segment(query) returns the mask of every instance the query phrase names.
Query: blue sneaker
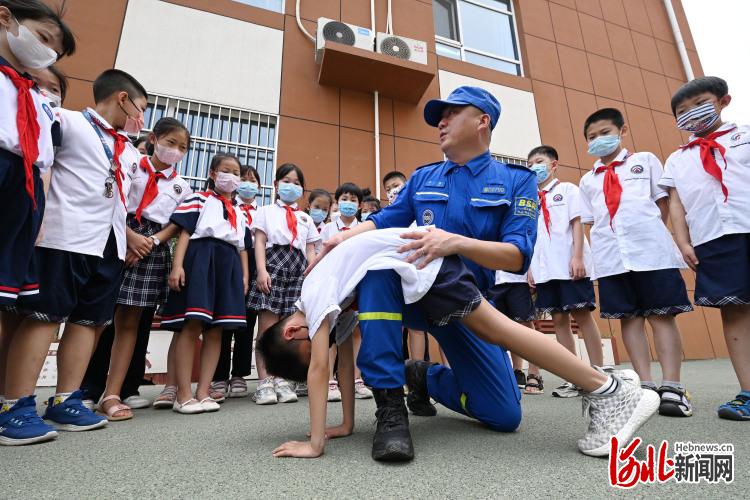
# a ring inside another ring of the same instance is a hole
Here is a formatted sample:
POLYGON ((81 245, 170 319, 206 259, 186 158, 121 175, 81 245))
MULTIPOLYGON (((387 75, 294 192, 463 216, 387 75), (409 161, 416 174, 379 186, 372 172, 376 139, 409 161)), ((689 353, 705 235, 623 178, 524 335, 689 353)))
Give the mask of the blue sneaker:
POLYGON ((742 421, 750 420, 750 392, 744 391, 737 395, 735 399, 720 406, 718 410, 718 414, 720 418, 729 420, 742 421))
POLYGON ((37 414, 36 407, 35 396, 31 395, 20 399, 8 410, 0 413, 0 445, 13 446, 30 444, 55 439, 58 435, 54 428, 46 424, 37 414))
POLYGON ((54 396, 49 398, 47 409, 43 418, 53 421, 56 425, 57 429, 65 431, 84 431, 97 429, 106 426, 108 422, 104 416, 97 415, 83 404, 82 397, 83 393, 79 390, 74 392, 64 401, 56 401, 54 396))

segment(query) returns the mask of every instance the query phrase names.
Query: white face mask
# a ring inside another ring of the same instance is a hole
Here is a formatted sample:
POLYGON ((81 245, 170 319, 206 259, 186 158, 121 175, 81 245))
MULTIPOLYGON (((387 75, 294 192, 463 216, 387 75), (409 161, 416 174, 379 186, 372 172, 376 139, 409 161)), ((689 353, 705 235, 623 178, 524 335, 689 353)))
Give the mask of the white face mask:
POLYGON ((52 92, 45 89, 40 89, 40 93, 47 98, 50 102, 51 107, 61 107, 62 103, 62 97, 52 92))
POLYGON ((43 44, 36 36, 33 32, 14 18, 19 27, 18 32, 18 36, 13 35, 9 29, 6 29, 6 36, 8 41, 9 49, 18 60, 21 65, 29 69, 44 69, 54 64, 57 60, 57 53, 52 49, 43 44))

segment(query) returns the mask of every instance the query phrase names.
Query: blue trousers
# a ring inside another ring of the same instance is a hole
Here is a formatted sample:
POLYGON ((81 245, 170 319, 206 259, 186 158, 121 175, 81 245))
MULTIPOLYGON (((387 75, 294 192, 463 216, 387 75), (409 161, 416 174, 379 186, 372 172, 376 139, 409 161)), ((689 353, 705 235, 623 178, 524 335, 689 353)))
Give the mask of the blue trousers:
POLYGON ((432 366, 428 372, 428 392, 433 399, 452 410, 479 420, 493 430, 511 432, 517 428, 521 419, 520 394, 508 355, 501 347, 484 342, 457 320, 442 327, 428 326, 426 319, 417 304, 405 305, 399 275, 393 270, 369 271, 358 286, 359 319, 362 341, 357 362, 366 383, 375 389, 399 388, 405 384, 405 367, 403 359, 402 324, 417 330, 428 330, 438 340, 452 368, 441 365, 432 366))

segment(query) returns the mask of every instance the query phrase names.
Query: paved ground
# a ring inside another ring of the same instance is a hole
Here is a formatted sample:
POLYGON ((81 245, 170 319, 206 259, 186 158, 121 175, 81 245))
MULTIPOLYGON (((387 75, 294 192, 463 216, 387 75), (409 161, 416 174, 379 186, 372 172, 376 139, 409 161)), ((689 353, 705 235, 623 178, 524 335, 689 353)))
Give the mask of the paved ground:
MULTIPOLYGON (((369 456, 374 418, 374 402, 358 402, 356 432, 352 437, 329 443, 325 457, 315 460, 272 459, 270 451, 286 439, 302 439, 307 423, 307 402, 269 407, 255 406, 249 398, 228 401, 217 414, 182 416, 169 411, 139 410, 132 421, 111 424, 107 429, 85 433, 62 433, 56 442, 20 448, 0 448, 0 498, 246 498, 309 497, 324 498, 397 497, 432 497, 597 498, 621 493, 607 486, 607 461, 579 455, 574 444, 584 430, 580 399, 558 400, 548 394, 560 381, 547 375, 548 395, 526 397, 523 403, 525 419, 518 433, 496 434, 441 407, 436 418, 412 417, 412 431, 418 457, 408 465, 386 465, 373 462, 369 456)), ((658 485, 638 488, 628 496, 669 497, 744 497, 750 484, 750 424, 718 420, 713 409, 735 392, 736 383, 728 361, 686 362, 683 376, 695 399, 696 413, 693 418, 678 420, 655 416, 640 433, 646 442, 675 441, 733 443, 735 447, 735 482, 730 485, 658 485)), ((341 416, 338 404, 330 404, 333 422, 341 416)), ((159 388, 149 387, 142 392, 153 397, 159 388)))

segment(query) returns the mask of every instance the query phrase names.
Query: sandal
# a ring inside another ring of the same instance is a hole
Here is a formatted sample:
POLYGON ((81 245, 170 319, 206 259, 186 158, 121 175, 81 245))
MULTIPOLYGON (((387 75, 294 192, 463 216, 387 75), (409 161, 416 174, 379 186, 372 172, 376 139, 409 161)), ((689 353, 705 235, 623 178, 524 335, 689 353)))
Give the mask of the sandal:
POLYGON ((544 394, 543 378, 541 374, 528 374, 526 380, 526 385, 524 389, 524 394, 535 395, 544 394))
POLYGON ((229 385, 227 381, 212 381, 209 387, 209 397, 218 403, 224 402, 226 399, 229 385))
POLYGON ((165 386, 161 393, 157 396, 152 405, 155 409, 162 409, 171 408, 176 400, 177 392, 177 386, 165 386))
POLYGON ((514 369, 514 373, 518 387, 521 391, 525 388, 526 384, 526 378, 525 374, 522 370, 518 369, 514 369))
POLYGON ((133 415, 131 408, 123 403, 118 395, 110 395, 101 399, 99 403, 99 412, 105 415, 108 421, 122 421, 132 419, 133 415), (109 401, 117 401, 117 403, 111 405, 105 409, 105 403, 109 401))
POLYGON ((230 389, 228 395, 231 398, 240 398, 248 396, 249 393, 246 381, 241 377, 232 377, 230 380, 230 389))

